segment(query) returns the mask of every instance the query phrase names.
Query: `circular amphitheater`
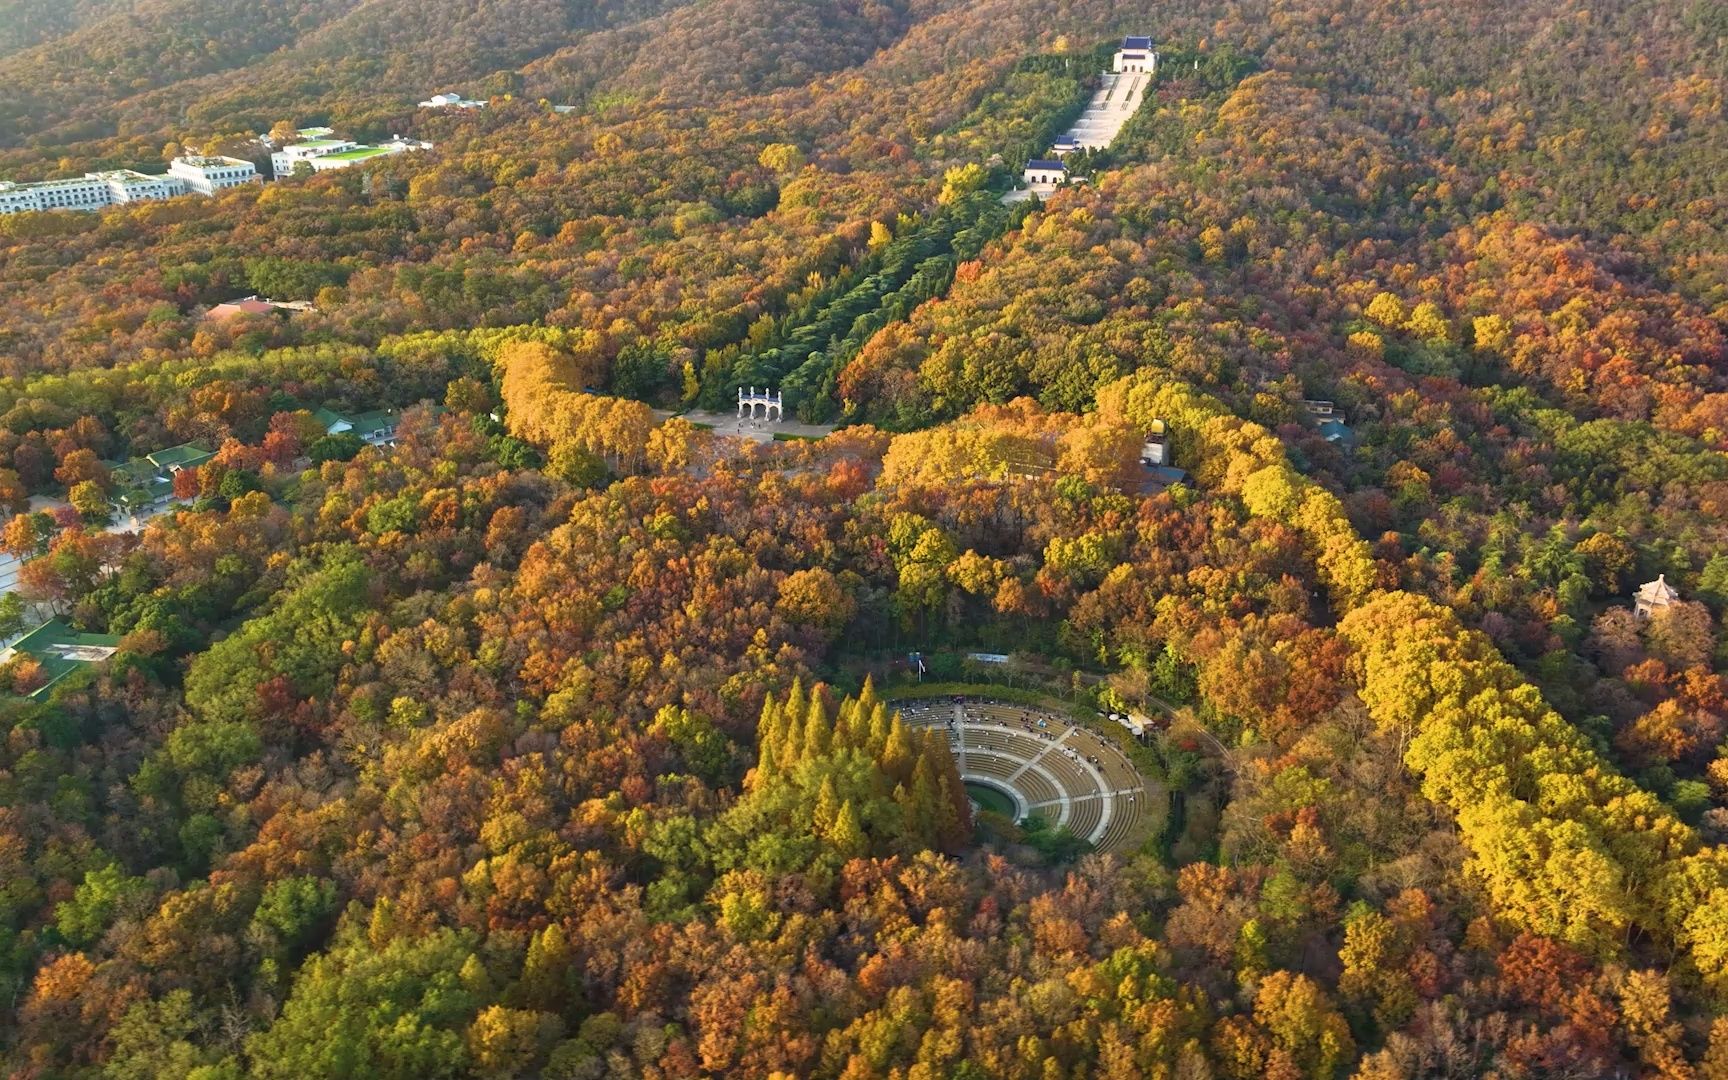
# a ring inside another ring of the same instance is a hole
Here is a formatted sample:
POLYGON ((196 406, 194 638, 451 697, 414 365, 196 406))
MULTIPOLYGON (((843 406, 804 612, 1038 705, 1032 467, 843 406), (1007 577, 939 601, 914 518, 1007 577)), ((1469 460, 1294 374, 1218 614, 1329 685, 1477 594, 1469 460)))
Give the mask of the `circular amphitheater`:
POLYGON ((1009 809, 1016 822, 1035 815, 1090 842, 1099 851, 1128 851, 1140 846, 1151 825, 1152 794, 1144 779, 1114 743, 1054 712, 1030 706, 969 698, 946 698, 894 703, 905 722, 913 726, 944 728, 959 771, 975 803, 987 809, 1009 809))

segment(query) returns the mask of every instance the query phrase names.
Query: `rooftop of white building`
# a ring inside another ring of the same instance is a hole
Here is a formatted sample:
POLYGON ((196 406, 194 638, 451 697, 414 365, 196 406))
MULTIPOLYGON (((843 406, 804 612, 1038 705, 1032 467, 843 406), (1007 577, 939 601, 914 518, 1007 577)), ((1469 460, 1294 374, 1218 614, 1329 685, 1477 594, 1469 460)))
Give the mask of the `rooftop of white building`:
POLYGON ((74 183, 105 182, 112 180, 120 180, 133 182, 171 179, 165 176, 148 174, 128 169, 115 169, 86 173, 80 176, 34 181, 12 181, 0 180, 0 191, 11 190, 24 190, 56 186, 74 183))
POLYGON ((186 155, 174 159, 175 162, 201 168, 206 167, 241 166, 253 164, 248 160, 218 155, 212 156, 186 155))

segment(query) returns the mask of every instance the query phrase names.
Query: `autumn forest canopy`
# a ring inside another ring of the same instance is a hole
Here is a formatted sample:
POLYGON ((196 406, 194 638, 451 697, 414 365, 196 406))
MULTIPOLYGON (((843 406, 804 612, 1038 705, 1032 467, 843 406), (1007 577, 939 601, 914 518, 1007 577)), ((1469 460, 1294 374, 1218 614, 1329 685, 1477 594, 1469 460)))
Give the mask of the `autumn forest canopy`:
POLYGON ((13 647, 0 660, 0 1075, 16 1080, 419 1078, 957 1080, 1728 1077, 1728 18, 1715 0, 1065 0, 74 0, 0 0, 0 181, 55 179, 209 153, 258 162, 302 127, 431 146, 196 197, 0 215, 0 632, 13 647), (1072 182, 1025 198, 1020 176, 1101 94, 1123 35, 1150 35, 1161 61, 1116 138, 1065 157, 1072 182), (750 429, 733 417, 741 386, 776 389, 786 416, 750 429), (969 702, 1001 726, 959 732, 969 702), (443 91, 485 107, 418 108, 443 91))

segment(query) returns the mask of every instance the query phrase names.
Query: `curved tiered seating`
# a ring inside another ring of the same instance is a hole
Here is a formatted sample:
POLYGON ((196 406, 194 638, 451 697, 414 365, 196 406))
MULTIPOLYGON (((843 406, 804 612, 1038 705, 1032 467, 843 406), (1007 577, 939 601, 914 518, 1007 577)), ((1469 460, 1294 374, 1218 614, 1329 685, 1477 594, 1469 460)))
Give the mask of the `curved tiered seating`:
POLYGON ((1084 765, 1072 759, 1058 749, 1046 755, 1039 761, 1042 766, 1071 797, 1077 798, 1092 794, 1102 794, 1106 791, 1094 773, 1084 765))
POLYGON ((945 722, 953 718, 952 708, 948 706, 916 705, 906 705, 899 708, 904 723, 915 726, 929 726, 945 722))
POLYGON ((1030 720, 1034 720, 1035 711, 1017 707, 986 703, 980 704, 969 704, 964 707, 969 720, 975 720, 993 722, 1010 726, 1018 726, 1030 720))
POLYGON ((1147 795, 1143 790, 1131 796, 1117 796, 1112 799, 1112 815, 1096 845, 1101 850, 1114 850, 1128 844, 1133 838, 1145 817, 1147 806, 1147 795))
POLYGON ((1066 824, 1069 830, 1075 835, 1096 843, 1098 838, 1096 834, 1102 821, 1105 801, 1110 796, 1102 794, 1093 794, 1085 797, 1072 804, 1071 815, 1066 824))
POLYGON ((1019 797, 1022 809, 1064 827, 1104 851, 1124 849, 1136 843, 1151 799, 1137 770, 1114 743, 1092 731, 1074 726, 1064 717, 1041 709, 1003 702, 964 700, 958 724, 953 700, 907 702, 897 706, 904 722, 912 726, 944 728, 963 778, 1009 789, 1019 797))
POLYGON ((1021 764, 1019 760, 989 751, 976 750, 967 752, 968 773, 989 779, 1007 781, 1011 779, 1018 770, 1021 764))
POLYGON ((1064 797, 1066 793, 1055 785, 1041 768, 1036 766, 1022 770, 1013 780, 1017 790, 1022 792, 1030 806, 1056 801, 1064 797))

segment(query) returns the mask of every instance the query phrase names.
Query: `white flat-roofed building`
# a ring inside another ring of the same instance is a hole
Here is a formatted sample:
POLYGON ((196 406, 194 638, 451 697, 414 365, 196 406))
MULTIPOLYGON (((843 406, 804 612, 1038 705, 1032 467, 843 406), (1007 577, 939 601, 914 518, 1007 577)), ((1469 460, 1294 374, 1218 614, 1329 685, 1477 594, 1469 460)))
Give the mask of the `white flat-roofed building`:
POLYGON ((81 178, 44 181, 20 185, 19 189, 33 192, 38 198, 38 205, 30 208, 43 210, 62 209, 96 210, 113 203, 112 193, 106 180, 94 174, 87 174, 81 178))
POLYGON ((320 169, 316 161, 357 149, 359 144, 346 140, 324 137, 318 137, 290 144, 272 153, 271 158, 273 174, 279 180, 291 175, 296 165, 305 162, 315 170, 320 169))
POLYGON ((218 191, 260 181, 256 166, 250 161, 224 156, 185 156, 174 158, 170 165, 169 175, 182 181, 189 191, 208 196, 218 191))
POLYGON ((381 157, 409 150, 430 148, 430 144, 395 136, 391 141, 376 146, 356 143, 348 140, 323 138, 291 144, 271 154, 273 174, 279 180, 291 176, 297 166, 303 163, 315 172, 342 169, 381 157))
POLYGON ((111 205, 171 198, 186 193, 186 184, 176 176, 154 176, 130 170, 110 170, 67 179, 20 183, 0 182, 0 215, 29 211, 72 210, 95 211, 111 205))
POLYGON ((37 184, 22 184, 6 181, 0 181, 0 214, 11 214, 29 211, 38 211, 44 209, 41 186, 37 184))
POLYGON ((463 98, 460 94, 447 92, 434 95, 430 98, 418 103, 420 108, 452 108, 464 110, 485 108, 489 102, 484 100, 463 98))
POLYGON ((113 170, 101 173, 87 174, 101 179, 108 186, 112 203, 119 204, 141 201, 163 200, 185 194, 187 190, 185 183, 179 177, 150 175, 130 170, 113 170))

